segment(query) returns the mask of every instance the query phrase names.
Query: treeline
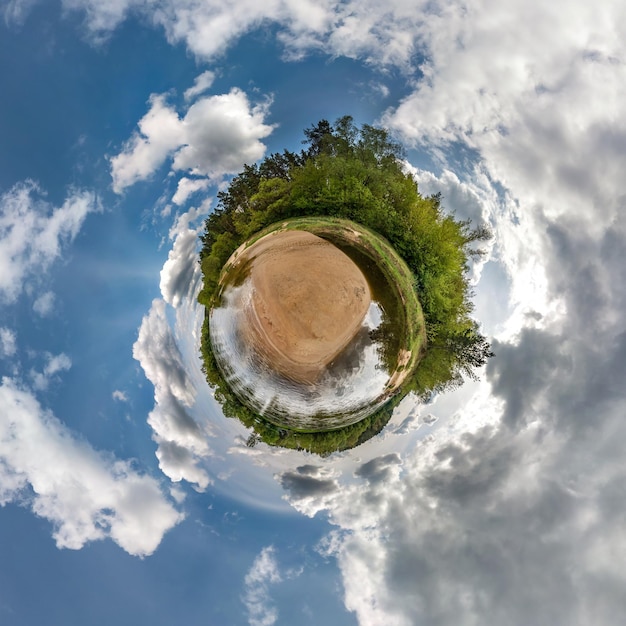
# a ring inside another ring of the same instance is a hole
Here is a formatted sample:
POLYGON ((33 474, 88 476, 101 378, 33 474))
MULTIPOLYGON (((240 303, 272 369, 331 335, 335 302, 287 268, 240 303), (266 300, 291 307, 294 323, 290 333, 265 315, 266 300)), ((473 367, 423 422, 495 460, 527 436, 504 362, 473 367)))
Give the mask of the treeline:
POLYGON ((367 226, 387 239, 410 268, 425 318, 428 348, 413 376, 403 391, 412 390, 423 396, 460 384, 464 375, 473 377, 475 368, 481 367, 492 354, 489 344, 470 315, 472 310, 471 291, 467 276, 469 259, 481 253, 475 246, 491 237, 489 230, 482 226, 472 228, 469 222, 459 220, 443 211, 440 194, 422 197, 413 178, 402 169, 402 147, 390 138, 385 130, 366 125, 356 127, 351 117, 346 116, 331 124, 324 120, 304 131, 306 147, 298 153, 287 151, 270 155, 257 165, 247 165, 231 182, 227 190, 219 193, 217 209, 206 219, 201 256, 204 285, 199 297, 201 303, 211 307, 223 266, 234 250, 254 233, 275 222, 291 217, 321 215, 346 218, 367 226))

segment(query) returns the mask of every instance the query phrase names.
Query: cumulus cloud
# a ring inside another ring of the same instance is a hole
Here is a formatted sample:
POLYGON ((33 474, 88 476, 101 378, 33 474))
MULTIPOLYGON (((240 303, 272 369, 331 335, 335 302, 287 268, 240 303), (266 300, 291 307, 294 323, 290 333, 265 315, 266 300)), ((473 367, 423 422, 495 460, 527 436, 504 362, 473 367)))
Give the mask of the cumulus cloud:
MULTIPOLYGON (((601 399, 602 409, 592 402, 603 390, 582 389, 569 405, 563 406, 563 394, 570 394, 575 383, 557 369, 546 379, 527 377, 523 424, 506 422, 474 432, 462 432, 447 440, 429 440, 403 462, 402 472, 387 472, 382 482, 368 480, 356 487, 342 489, 328 510, 341 531, 330 550, 338 557, 343 576, 346 607, 355 612, 360 624, 450 624, 503 623, 600 624, 613 625, 624 611, 624 601, 620 591, 626 580, 618 566, 626 545, 621 520, 625 512, 621 489, 626 473, 621 451, 623 399, 615 394, 601 399)), ((513 398, 517 417, 521 418, 516 393, 507 384, 497 378, 511 368, 510 358, 519 359, 518 348, 528 358, 540 359, 546 353, 532 354, 546 337, 545 331, 534 330, 516 346, 498 346, 505 360, 493 365, 497 392, 503 398, 513 398)), ((624 368, 622 355, 619 368, 605 387, 614 387, 624 368)), ((612 354, 604 368, 616 365, 612 354)), ((530 359, 525 367, 529 370, 538 363, 530 359)))
POLYGON ((275 550, 272 545, 264 548, 254 561, 245 578, 245 590, 242 598, 248 613, 248 623, 252 626, 272 626, 278 618, 278 611, 271 603, 269 591, 270 586, 283 581, 275 556, 275 550))
MULTIPOLYGON (((189 173, 216 181, 226 174, 236 172, 246 163, 256 162, 265 154, 265 145, 260 141, 272 132, 273 127, 264 123, 268 110, 268 101, 253 105, 243 91, 234 87, 229 93, 202 97, 192 104, 181 118, 164 95, 153 95, 149 100, 150 110, 138 123, 139 129, 124 146, 121 153, 111 158, 111 170, 114 190, 119 194, 127 187, 139 181, 147 179, 163 165, 168 157, 173 157, 172 169, 189 173)), ((180 190, 179 200, 190 183, 185 182, 180 190)))
POLYGON ((268 100, 252 106, 244 92, 234 87, 228 94, 211 96, 198 100, 188 111, 184 119, 187 131, 186 143, 175 155, 173 168, 216 179, 227 173, 237 172, 245 163, 254 163, 265 154, 265 145, 259 140, 268 136, 274 128, 264 123, 268 110, 268 100))
POLYGON ((375 458, 363 464, 356 469, 355 475, 364 479, 369 483, 383 483, 389 480, 396 472, 397 466, 401 465, 401 459, 397 453, 392 453, 379 457, 375 458))
MULTIPOLYGON (((178 319, 179 315, 185 316, 181 302, 195 302, 197 289, 202 276, 197 259, 199 228, 192 225, 195 220, 206 214, 207 207, 203 205, 177 216, 168 235, 173 244, 161 271, 160 287, 163 298, 154 300, 149 312, 142 321, 137 340, 133 347, 133 356, 140 364, 155 389, 155 405, 148 418, 148 422, 153 430, 153 437, 158 445, 156 454, 162 471, 173 481, 185 480, 204 490, 212 481, 201 462, 212 453, 208 444, 209 428, 207 424, 201 425, 193 419, 191 410, 196 400, 197 390, 189 369, 189 356, 184 357, 175 336, 176 328, 183 327, 185 333, 193 333, 190 321, 178 319), (167 313, 177 317, 177 323, 171 325, 167 313)), ((194 346, 194 357, 197 344, 197 337, 194 346)))
POLYGON ((624 164, 624 143, 626 124, 618 113, 625 94, 626 66, 620 61, 624 56, 624 8, 620 3, 606 2, 594 9, 584 2, 574 2, 565 13, 540 3, 521 3, 515 7, 486 2, 474 5, 468 13, 460 4, 446 2, 446 20, 432 20, 426 44, 427 59, 422 67, 425 77, 411 94, 385 117, 385 122, 408 139, 425 146, 459 143, 474 150, 485 166, 489 176, 509 190, 525 210, 540 206, 551 215, 577 214, 589 218, 589 227, 615 216, 621 192, 616 186, 624 164), (514 22, 515 37, 509 37, 514 22))
POLYGON ((188 410, 193 404, 197 390, 188 375, 179 349, 168 322, 165 301, 158 299, 153 301, 151 309, 142 321, 138 338, 133 347, 133 357, 138 360, 146 376, 155 387, 155 408, 149 413, 148 422, 154 433, 153 438, 158 443, 157 456, 161 470, 173 481, 187 480, 202 489, 206 488, 210 482, 208 474, 200 466, 201 459, 210 453, 207 441, 207 434, 191 417, 188 410))
POLYGON ((59 548, 79 549, 88 542, 108 537, 132 555, 145 556, 154 552, 166 532, 181 520, 181 516, 164 496, 155 480, 136 471, 131 464, 96 451, 85 442, 78 439, 56 418, 39 404, 34 396, 11 379, 5 377, 0 385, 0 505, 15 502, 29 506, 35 514, 50 521, 54 527, 53 535, 59 548))
POLYGON ((79 191, 72 191, 59 208, 44 200, 44 195, 40 188, 32 181, 26 181, 15 185, 8 191, 0 195, 0 301, 7 303, 15 302, 27 283, 38 278, 61 254, 63 250, 77 235, 87 215, 101 208, 93 192, 79 191))
POLYGON ((176 219, 169 233, 169 239, 174 242, 160 273, 160 288, 163 298, 168 303, 176 309, 184 297, 193 297, 193 291, 200 279, 200 271, 198 261, 198 248, 199 236, 203 226, 192 227, 192 223, 200 216, 205 214, 206 207, 202 206, 197 209, 186 212, 176 219))
POLYGON ((210 179, 191 179, 183 176, 178 182, 176 191, 171 201, 178 206, 185 204, 190 196, 209 187, 210 183, 210 179))
POLYGON ((119 194, 127 187, 139 181, 148 179, 156 170, 162 166, 166 159, 171 153, 182 145, 184 132, 183 123, 174 109, 168 106, 164 95, 152 95, 149 101, 150 108, 147 114, 138 122, 139 132, 135 132, 131 139, 124 146, 122 152, 111 159, 111 172, 113 180, 113 188, 119 194))
POLYGON ((334 501, 334 497, 340 490, 340 485, 337 479, 337 473, 324 467, 313 465, 304 465, 282 473, 276 477, 288 495, 288 499, 293 506, 306 515, 313 516, 330 505, 334 501))

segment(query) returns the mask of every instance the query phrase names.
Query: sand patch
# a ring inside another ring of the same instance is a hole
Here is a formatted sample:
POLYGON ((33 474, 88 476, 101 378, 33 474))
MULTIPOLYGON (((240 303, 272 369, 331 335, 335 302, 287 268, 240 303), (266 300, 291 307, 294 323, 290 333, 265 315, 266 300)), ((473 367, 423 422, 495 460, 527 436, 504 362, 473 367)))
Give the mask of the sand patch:
POLYGON ((360 328, 371 301, 369 286, 359 267, 345 254, 326 240, 304 231, 278 231, 264 237, 248 248, 237 261, 251 261, 249 278, 252 286, 252 296, 245 310, 243 334, 272 365, 275 369, 291 378, 305 382, 314 382, 326 366, 344 349, 360 328))

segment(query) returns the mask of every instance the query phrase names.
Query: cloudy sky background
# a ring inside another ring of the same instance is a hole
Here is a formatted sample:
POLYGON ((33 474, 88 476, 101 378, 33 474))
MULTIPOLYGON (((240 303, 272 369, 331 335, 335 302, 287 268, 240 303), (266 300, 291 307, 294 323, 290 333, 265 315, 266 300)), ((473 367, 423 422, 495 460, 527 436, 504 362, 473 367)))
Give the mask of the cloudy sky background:
POLYGON ((565 7, 536 2, 303 1, 133 0, 0 0, 0 505, 0 622, 13 625, 134 623, 406 625, 615 625, 626 612, 626 455, 626 330, 626 237, 623 180, 626 163, 626 8, 622 2, 573 0, 565 7), (476 311, 496 353, 478 381, 423 406, 407 398, 384 433, 354 451, 324 458, 245 444, 246 429, 222 416, 204 382, 198 357, 197 234, 229 176, 272 151, 299 150, 304 127, 346 114, 387 127, 407 147, 407 164, 424 194, 442 192, 446 209, 491 226, 495 235, 484 260, 472 268, 476 311))

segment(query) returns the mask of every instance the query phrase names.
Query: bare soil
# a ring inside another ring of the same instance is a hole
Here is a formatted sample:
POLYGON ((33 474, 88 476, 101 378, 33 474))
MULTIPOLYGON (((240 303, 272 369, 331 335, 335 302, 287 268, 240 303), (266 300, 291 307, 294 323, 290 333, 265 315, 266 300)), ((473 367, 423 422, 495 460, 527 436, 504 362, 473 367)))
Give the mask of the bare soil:
POLYGON ((362 272, 350 258, 328 241, 304 231, 276 231, 262 238, 242 253, 237 261, 251 259, 250 274, 253 290, 252 297, 246 308, 244 335, 269 361, 274 368, 293 379, 305 382, 315 382, 323 370, 347 345, 361 326, 371 301, 370 289, 362 272))

